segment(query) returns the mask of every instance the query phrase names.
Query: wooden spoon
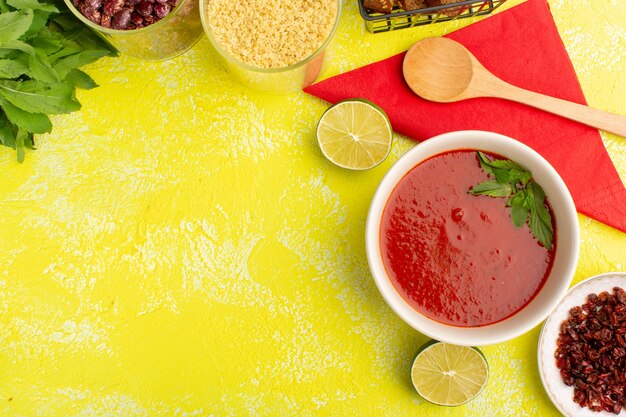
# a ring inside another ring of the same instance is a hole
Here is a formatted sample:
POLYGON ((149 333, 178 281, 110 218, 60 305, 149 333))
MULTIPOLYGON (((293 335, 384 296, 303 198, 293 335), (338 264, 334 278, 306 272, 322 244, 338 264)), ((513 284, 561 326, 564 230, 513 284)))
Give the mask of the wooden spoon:
POLYGON ((479 97, 494 97, 506 99, 525 104, 581 123, 626 137, 626 117, 613 114, 564 100, 529 91, 504 82, 491 73, 462 45, 451 39, 440 37, 433 37, 420 41, 410 48, 405 57, 403 64, 404 77, 410 88, 421 97, 432 101, 444 103, 479 97))

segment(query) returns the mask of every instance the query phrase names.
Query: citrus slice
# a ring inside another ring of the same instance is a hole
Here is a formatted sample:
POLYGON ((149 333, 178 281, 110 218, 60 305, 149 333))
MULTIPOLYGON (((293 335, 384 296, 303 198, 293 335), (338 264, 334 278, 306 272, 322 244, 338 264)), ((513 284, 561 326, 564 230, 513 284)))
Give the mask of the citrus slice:
POLYGON ((476 348, 464 346, 458 346, 440 342, 428 345, 419 352, 413 364, 411 371, 412 383, 421 397, 430 402, 438 405, 455 406, 468 402, 479 394, 487 383, 488 375, 488 365, 482 353, 476 348))
POLYGON ((390 152, 392 139, 392 127, 384 111, 369 101, 358 99, 353 99, 340 102, 328 109, 322 116, 318 124, 316 134, 322 153, 332 162, 340 167, 357 170, 364 170, 374 167, 384 161, 390 152))

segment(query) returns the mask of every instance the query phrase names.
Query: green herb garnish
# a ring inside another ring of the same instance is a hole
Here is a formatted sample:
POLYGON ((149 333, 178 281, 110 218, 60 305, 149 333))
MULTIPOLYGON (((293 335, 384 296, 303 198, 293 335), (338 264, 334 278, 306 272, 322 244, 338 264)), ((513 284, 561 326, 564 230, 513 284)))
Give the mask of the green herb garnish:
POLYGON ((552 220, 549 212, 545 204, 545 195, 543 189, 534 181, 530 172, 511 160, 490 160, 483 152, 477 152, 478 159, 483 170, 495 178, 495 180, 490 180, 477 184, 470 189, 469 193, 473 195, 484 195, 496 198, 507 198, 506 206, 511 208, 511 218, 516 227, 521 227, 527 222, 535 238, 545 247, 549 250, 552 248, 553 235, 552 220))
POLYGON ((52 124, 48 115, 74 112, 82 107, 75 96, 76 87, 88 90, 97 86, 91 77, 78 68, 105 56, 117 56, 117 50, 93 32, 72 15, 61 0, 0 0, 0 144, 16 149, 18 161, 23 162, 26 148, 34 149, 34 134, 51 132, 52 124))

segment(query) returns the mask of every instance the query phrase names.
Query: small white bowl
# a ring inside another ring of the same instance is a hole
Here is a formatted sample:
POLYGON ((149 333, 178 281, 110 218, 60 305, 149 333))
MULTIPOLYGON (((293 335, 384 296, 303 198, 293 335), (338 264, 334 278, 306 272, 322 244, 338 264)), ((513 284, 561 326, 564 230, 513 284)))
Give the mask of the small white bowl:
MULTIPOLYGON (((595 276, 581 282, 570 289, 565 297, 547 319, 542 329, 538 344, 538 366, 541 379, 545 389, 552 402, 564 416, 573 417, 592 417, 615 416, 615 414, 604 411, 595 412, 586 407, 581 407, 573 401, 574 387, 568 386, 564 383, 557 367, 554 354, 557 348, 557 342, 560 332, 561 323, 568 319, 570 309, 576 306, 580 306, 587 302, 588 295, 593 293, 598 294, 604 291, 611 293, 614 287, 626 288, 626 273, 618 273, 614 272, 595 276)), ((626 416, 626 409, 622 409, 619 416, 626 416)))
POLYGON ((458 131, 439 135, 419 144, 405 154, 392 166, 379 185, 370 207, 366 227, 366 249, 371 272, 378 288, 386 302, 405 322, 420 332, 434 339, 458 345, 474 346, 494 344, 512 339, 530 330, 546 318, 564 296, 574 275, 579 253, 579 226, 574 203, 565 184, 559 175, 545 159, 529 147, 507 136, 483 131, 458 131), (554 263, 549 276, 537 295, 522 309, 507 319, 489 325, 477 327, 458 327, 437 322, 419 313, 406 302, 394 287, 384 268, 380 244, 380 227, 383 211, 390 195, 400 180, 414 167, 432 156, 451 151, 465 149, 476 149, 499 154, 518 163, 532 172, 534 178, 542 187, 550 203, 555 218, 557 243, 554 263))

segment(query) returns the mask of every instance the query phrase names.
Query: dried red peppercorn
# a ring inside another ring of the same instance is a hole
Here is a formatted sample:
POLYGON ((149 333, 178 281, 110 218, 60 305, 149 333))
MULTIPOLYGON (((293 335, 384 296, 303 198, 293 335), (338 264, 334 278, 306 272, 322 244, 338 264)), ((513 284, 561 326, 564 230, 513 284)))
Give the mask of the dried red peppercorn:
POLYGON ((586 304, 572 308, 568 319, 562 323, 555 353, 555 359, 564 383, 574 387, 574 402, 593 411, 604 411, 619 414, 626 403, 626 290, 616 287, 611 294, 605 291, 599 294, 589 294, 586 304))

